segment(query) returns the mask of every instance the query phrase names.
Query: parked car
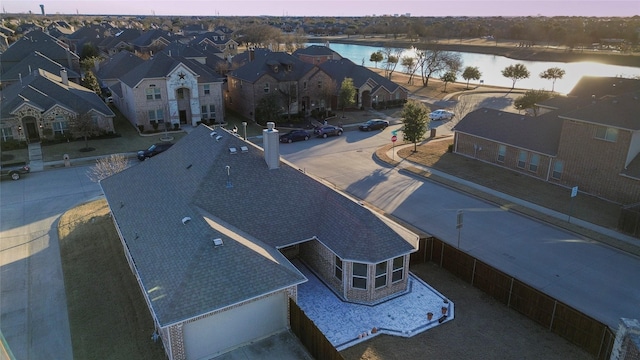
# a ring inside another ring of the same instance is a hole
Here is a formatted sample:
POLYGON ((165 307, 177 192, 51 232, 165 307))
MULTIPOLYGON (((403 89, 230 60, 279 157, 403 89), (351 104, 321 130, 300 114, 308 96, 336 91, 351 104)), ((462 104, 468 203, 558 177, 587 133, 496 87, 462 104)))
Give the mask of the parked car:
POLYGON ((165 151, 170 148, 173 144, 174 143, 166 142, 161 142, 163 143, 158 143, 151 145, 148 149, 139 151, 138 150, 137 157, 140 161, 144 161, 147 158, 149 158, 159 154, 165 151))
POLYGON ((9 178, 13 180, 20 180, 21 176, 30 172, 30 167, 26 163, 23 162, 19 163, 15 163, 3 165, 1 168, 1 178, 9 178))
POLYGON ((429 119, 432 120, 450 120, 456 115, 452 112, 444 109, 439 109, 434 111, 429 114, 429 119))
POLYGON ((331 125, 325 125, 319 127, 314 130, 314 134, 319 137, 327 138, 329 136, 339 136, 344 132, 343 128, 337 126, 331 125))
POLYGON ((385 128, 389 126, 389 122, 387 120, 377 119, 371 119, 364 123, 359 126, 359 130, 363 131, 378 130, 384 130, 385 128))
POLYGON ((292 130, 287 133, 284 134, 279 137, 280 142, 285 143, 291 143, 296 141, 305 140, 305 141, 309 139, 310 138, 310 134, 308 131, 304 130, 292 130))

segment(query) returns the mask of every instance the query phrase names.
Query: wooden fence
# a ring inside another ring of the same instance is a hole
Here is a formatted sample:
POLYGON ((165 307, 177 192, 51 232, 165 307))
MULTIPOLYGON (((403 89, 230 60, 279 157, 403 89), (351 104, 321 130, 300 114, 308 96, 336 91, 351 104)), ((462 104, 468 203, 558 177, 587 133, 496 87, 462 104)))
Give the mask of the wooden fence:
POLYGON ((292 332, 297 336, 309 352, 315 359, 332 360, 345 360, 342 356, 318 328, 306 315, 295 302, 290 297, 289 302, 290 325, 292 332))
POLYGON ((442 267, 491 296, 508 307, 512 308, 553 332, 585 350, 599 359, 609 359, 616 334, 606 325, 555 299, 511 276, 502 272, 454 247, 447 244, 436 238, 420 238, 419 250, 411 256, 411 264, 429 261, 437 263, 442 267))

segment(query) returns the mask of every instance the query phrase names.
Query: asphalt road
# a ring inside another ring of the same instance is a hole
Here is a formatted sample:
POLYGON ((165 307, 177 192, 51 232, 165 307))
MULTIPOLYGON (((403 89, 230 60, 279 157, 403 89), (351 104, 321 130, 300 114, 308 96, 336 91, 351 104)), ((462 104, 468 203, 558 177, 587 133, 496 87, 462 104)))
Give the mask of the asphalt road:
POLYGON ((73 167, 28 174, 18 181, 0 181, 0 328, 16 359, 24 360, 37 359, 67 360, 73 358, 66 301, 57 234, 57 220, 64 212, 76 205, 97 197, 101 194, 99 186, 88 179, 86 175, 87 167, 73 167))
POLYGON ((640 318, 640 259, 636 257, 577 235, 510 211, 435 183, 401 172, 396 168, 382 166, 373 160, 373 150, 390 142, 391 130, 398 128, 398 124, 382 132, 369 132, 347 131, 341 138, 317 139, 280 146, 282 156, 298 167, 359 199, 396 217, 454 246, 458 246, 458 232, 456 228, 456 215, 458 210, 464 211, 464 225, 460 233, 459 247, 474 256, 607 324, 615 329, 621 317, 640 318))

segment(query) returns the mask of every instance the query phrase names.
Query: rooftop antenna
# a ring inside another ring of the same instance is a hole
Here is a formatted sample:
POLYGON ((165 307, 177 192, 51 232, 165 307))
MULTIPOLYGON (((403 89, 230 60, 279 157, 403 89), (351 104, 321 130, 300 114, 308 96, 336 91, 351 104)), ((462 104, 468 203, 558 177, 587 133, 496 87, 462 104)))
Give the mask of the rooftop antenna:
POLYGON ((232 188, 233 186, 230 179, 230 167, 228 164, 225 168, 227 172, 227 182, 226 187, 228 188, 232 188))

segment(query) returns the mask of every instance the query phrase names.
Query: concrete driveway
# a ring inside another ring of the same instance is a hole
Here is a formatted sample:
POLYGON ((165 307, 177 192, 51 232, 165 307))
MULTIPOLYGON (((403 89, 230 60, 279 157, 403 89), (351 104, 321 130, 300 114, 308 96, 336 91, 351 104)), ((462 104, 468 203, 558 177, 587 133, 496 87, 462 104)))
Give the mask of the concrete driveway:
POLYGON ((73 359, 66 301, 57 234, 57 220, 69 208, 100 196, 101 192, 98 185, 90 181, 86 175, 87 167, 74 167, 29 174, 18 181, 1 181, 0 189, 0 328, 15 359, 45 359, 60 360, 73 359))

